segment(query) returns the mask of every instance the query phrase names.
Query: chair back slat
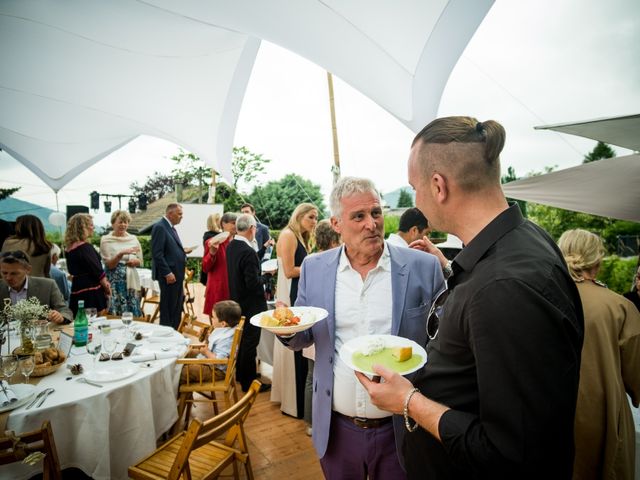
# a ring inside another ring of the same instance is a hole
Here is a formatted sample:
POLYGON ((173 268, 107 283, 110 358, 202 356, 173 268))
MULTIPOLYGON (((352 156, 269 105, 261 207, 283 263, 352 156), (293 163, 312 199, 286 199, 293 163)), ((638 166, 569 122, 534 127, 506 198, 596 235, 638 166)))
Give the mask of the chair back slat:
POLYGON ((0 465, 2 465, 20 462, 28 455, 35 452, 41 452, 45 454, 43 465, 43 478, 46 480, 58 480, 62 478, 59 460, 50 422, 47 420, 42 425, 40 430, 19 434, 12 438, 8 437, 0 437, 0 465))
POLYGON ((237 360, 237 355, 243 332, 245 322, 245 318, 246 317, 242 316, 236 328, 228 361, 226 373, 225 378, 225 383, 229 384, 234 380, 237 360))
POLYGON ((179 448, 168 476, 168 480, 177 480, 184 472, 187 478, 191 478, 188 460, 190 453, 196 448, 195 442, 204 424, 199 419, 194 419, 190 424, 188 430, 183 434, 184 438, 179 448))

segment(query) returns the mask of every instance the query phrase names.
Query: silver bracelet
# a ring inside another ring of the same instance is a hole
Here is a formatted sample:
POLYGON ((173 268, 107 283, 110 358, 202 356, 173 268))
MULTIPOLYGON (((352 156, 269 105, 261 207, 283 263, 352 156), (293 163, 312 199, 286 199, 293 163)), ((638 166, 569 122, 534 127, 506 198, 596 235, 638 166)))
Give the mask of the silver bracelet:
POLYGON ((404 421, 406 429, 410 432, 414 432, 418 427, 418 423, 416 421, 412 427, 410 424, 410 418, 408 414, 408 409, 409 403, 413 395, 417 392, 419 392, 419 388, 414 388, 408 392, 405 398, 403 410, 404 421))

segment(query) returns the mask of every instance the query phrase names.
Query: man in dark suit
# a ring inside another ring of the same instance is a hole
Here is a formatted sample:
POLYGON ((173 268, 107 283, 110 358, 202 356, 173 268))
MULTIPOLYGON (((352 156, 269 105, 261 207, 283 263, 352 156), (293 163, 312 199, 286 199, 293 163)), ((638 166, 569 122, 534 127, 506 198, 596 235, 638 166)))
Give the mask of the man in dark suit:
POLYGON ((267 226, 258 221, 255 215, 255 209, 253 205, 248 203, 246 203, 241 206, 241 212, 253 216, 256 221, 256 231, 255 238, 258 248, 257 254, 260 262, 265 261, 264 257, 268 247, 273 246, 275 242, 271 239, 269 229, 267 226))
POLYGON ((0 272, 2 276, 0 283, 0 305, 4 304, 5 299, 10 299, 12 304, 35 296, 42 305, 47 305, 50 309, 48 317, 49 321, 59 324, 70 323, 73 319, 73 315, 54 280, 46 278, 30 277, 31 266, 27 255, 21 251, 11 251, 0 254, 0 272))
POLYGON ((182 208, 179 204, 171 203, 166 208, 165 216, 152 227, 151 239, 152 261, 152 277, 159 282, 160 290, 160 324, 176 328, 180 325, 184 294, 183 287, 186 259, 185 250, 174 226, 181 222, 183 214, 182 208))
MULTIPOLYGON (((236 378, 240 383, 243 391, 247 391, 252 381, 257 378, 256 365, 256 359, 257 347, 260 340, 260 328, 250 324, 249 320, 253 315, 267 310, 267 306, 264 293, 264 284, 270 280, 271 272, 262 276, 258 256, 252 245, 256 231, 256 220, 251 214, 241 214, 236 221, 237 234, 229 244, 226 250, 226 255, 229 284, 230 298, 239 304, 246 319, 239 349, 236 367, 236 378)), ((261 387, 261 391, 267 390, 271 386, 266 384, 261 387)))

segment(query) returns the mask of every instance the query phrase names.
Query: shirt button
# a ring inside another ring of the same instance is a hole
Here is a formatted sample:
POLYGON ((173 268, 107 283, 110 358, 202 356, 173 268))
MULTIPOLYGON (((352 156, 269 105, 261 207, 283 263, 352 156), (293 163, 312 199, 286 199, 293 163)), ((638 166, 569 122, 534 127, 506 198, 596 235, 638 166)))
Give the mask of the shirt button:
POLYGON ((330 357, 329 362, 331 365, 333 362, 333 357, 330 357))
POLYGON ((330 391, 328 388, 326 391, 327 396, 330 396, 330 391))

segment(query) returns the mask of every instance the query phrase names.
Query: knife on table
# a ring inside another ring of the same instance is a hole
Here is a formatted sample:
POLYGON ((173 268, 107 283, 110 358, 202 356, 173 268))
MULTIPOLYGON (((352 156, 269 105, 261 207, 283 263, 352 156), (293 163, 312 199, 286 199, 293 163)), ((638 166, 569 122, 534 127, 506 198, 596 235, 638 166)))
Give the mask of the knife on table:
POLYGON ((47 388, 39 393, 38 394, 25 408, 25 409, 29 409, 33 407, 36 402, 49 390, 47 388))

